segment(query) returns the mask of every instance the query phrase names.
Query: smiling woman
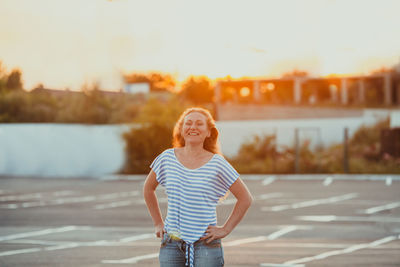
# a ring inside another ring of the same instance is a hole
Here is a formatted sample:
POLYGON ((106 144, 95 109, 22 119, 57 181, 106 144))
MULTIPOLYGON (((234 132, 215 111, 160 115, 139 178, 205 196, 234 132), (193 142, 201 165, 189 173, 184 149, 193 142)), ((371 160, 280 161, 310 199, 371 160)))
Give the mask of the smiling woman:
POLYGON ((207 110, 200 108, 190 108, 183 113, 176 124, 174 130, 174 148, 166 150, 157 157, 150 166, 151 170, 144 184, 144 197, 150 214, 154 222, 156 236, 162 238, 159 258, 161 267, 178 267, 182 266, 211 267, 224 266, 224 260, 221 239, 227 236, 243 218, 252 201, 252 196, 234 168, 221 156, 218 144, 218 131, 211 115, 207 110), (228 219, 223 226, 217 226, 216 207, 219 201, 229 190, 237 199, 237 203, 228 219), (162 218, 155 192, 158 183, 165 187, 168 198, 168 210, 165 222, 162 218))

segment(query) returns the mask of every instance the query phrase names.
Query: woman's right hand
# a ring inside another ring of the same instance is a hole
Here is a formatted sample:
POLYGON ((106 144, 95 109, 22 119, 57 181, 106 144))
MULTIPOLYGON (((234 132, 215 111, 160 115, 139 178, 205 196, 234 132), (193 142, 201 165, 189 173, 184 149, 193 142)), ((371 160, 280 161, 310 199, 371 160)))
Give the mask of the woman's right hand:
POLYGON ((157 238, 162 238, 165 232, 164 227, 164 223, 161 223, 155 226, 155 233, 157 238))

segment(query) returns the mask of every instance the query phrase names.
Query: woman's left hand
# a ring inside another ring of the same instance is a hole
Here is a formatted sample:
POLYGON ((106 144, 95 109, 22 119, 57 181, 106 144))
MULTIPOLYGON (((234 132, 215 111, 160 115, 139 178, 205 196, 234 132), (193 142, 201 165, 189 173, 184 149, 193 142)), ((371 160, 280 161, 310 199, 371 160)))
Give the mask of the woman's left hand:
POLYGON ((206 243, 209 243, 216 239, 221 239, 228 235, 230 233, 222 227, 218 226, 213 226, 209 225, 206 231, 207 235, 199 239, 202 240, 207 240, 206 243))

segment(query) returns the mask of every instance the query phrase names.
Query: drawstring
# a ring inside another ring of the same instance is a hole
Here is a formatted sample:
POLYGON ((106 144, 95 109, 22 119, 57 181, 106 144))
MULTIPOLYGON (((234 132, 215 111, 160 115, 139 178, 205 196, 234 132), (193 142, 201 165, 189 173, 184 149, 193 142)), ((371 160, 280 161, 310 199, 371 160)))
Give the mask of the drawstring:
POLYGON ((186 243, 186 250, 185 257, 186 261, 185 266, 193 267, 194 265, 194 247, 193 243, 186 243))
MULTIPOLYGON (((179 239, 180 244, 180 248, 182 251, 183 253, 183 247, 185 247, 185 266, 194 267, 194 243, 188 243, 181 239, 179 239)), ((173 240, 177 240, 173 238, 168 234, 164 234, 167 235, 167 240, 165 241, 169 243, 173 240)))

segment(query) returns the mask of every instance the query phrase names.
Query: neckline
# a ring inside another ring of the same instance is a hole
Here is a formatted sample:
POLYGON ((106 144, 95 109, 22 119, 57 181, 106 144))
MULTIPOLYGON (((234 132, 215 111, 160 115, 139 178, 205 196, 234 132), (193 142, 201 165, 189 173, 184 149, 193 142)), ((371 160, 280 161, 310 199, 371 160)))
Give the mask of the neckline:
POLYGON ((205 163, 204 164, 197 168, 192 169, 187 167, 180 162, 175 152, 175 149, 177 148, 172 148, 172 153, 175 159, 178 163, 180 165, 184 168, 191 171, 197 170, 205 166, 213 160, 216 154, 212 154, 214 155, 205 163))

